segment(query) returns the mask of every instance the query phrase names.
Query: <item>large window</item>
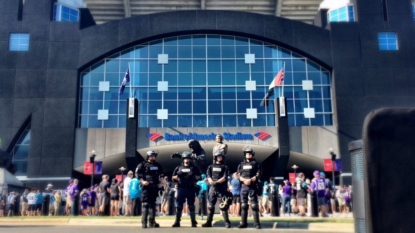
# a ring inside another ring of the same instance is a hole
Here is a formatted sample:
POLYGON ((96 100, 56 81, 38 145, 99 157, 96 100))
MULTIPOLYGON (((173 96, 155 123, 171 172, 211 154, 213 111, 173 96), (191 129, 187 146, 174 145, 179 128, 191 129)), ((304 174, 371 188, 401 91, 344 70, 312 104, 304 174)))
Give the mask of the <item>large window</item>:
POLYGON ((12 51, 28 51, 29 49, 29 41, 30 35, 27 33, 10 33, 9 42, 9 50, 12 51))
POLYGON ((378 37, 379 47, 380 50, 398 50, 397 36, 396 33, 392 32, 385 32, 383 33, 378 33, 378 37))
POLYGON ((54 21, 58 21, 75 22, 79 21, 79 12, 77 9, 73 9, 64 5, 56 4, 54 7, 54 21))
MULTIPOLYGON (((202 127, 275 126, 275 111, 273 103, 266 107, 259 106, 270 84, 285 63, 284 95, 287 99, 289 123, 291 126, 314 125, 332 125, 332 109, 330 75, 328 71, 310 60, 281 47, 248 38, 218 35, 194 35, 167 38, 135 46, 112 55, 81 72, 80 91, 79 128, 121 128, 126 126, 126 100, 130 94, 130 88, 128 83, 123 95, 119 96, 119 87, 129 66, 133 94, 140 102, 139 113, 140 111, 139 127, 202 127), (160 116, 160 112, 166 113, 167 109, 167 115, 160 116)), ((282 88, 277 86, 273 98, 280 95, 282 88)))
POLYGON ((352 22, 355 20, 354 13, 354 9, 353 5, 348 5, 337 9, 331 10, 328 13, 328 18, 329 22, 352 22))
POLYGON ((30 124, 22 134, 13 148, 12 152, 11 152, 13 164, 16 166, 17 170, 15 174, 17 176, 26 176, 27 174, 27 170, 28 158, 30 143, 31 133, 30 126, 30 124))
POLYGON ((415 21, 415 3, 412 3, 412 6, 413 18, 415 21))

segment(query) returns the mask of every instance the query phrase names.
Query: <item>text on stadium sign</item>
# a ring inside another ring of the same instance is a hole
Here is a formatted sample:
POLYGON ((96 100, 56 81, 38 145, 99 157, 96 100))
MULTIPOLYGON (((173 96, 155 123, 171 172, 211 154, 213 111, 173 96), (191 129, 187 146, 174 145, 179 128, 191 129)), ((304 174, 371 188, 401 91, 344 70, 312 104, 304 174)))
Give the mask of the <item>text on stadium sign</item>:
MULTIPOLYGON (((164 139, 168 141, 189 140, 193 140, 191 139, 198 140, 215 140, 217 134, 213 133, 207 134, 199 134, 195 133, 181 134, 176 134, 164 133, 164 139)), ((253 140, 253 135, 251 134, 243 134, 239 132, 238 132, 234 134, 228 132, 224 132, 222 135, 225 141, 226 140, 253 140)))

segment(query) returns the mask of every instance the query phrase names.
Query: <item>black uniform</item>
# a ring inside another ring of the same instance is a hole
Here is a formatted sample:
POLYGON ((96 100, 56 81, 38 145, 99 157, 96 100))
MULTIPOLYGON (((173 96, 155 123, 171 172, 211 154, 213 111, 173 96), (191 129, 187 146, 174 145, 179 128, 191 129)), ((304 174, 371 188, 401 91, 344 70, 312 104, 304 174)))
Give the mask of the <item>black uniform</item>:
POLYGON ((232 195, 228 192, 227 187, 227 179, 229 175, 229 169, 227 165, 223 164, 216 164, 216 162, 209 166, 207 170, 207 177, 212 179, 215 182, 223 178, 225 178, 224 182, 220 183, 216 183, 210 186, 209 193, 208 207, 209 211, 208 217, 206 223, 201 226, 206 227, 211 227, 212 225, 213 216, 215 211, 215 206, 217 199, 221 200, 220 209, 222 210, 222 214, 227 228, 230 228, 230 223, 229 219, 228 212, 229 207, 232 202, 232 195))
POLYGON ((156 198, 158 197, 158 193, 160 189, 158 186, 160 182, 159 178, 163 176, 163 170, 160 164, 156 162, 151 163, 147 161, 144 161, 138 165, 136 169, 136 175, 138 179, 143 180, 149 182, 149 184, 145 186, 142 186, 141 199, 143 209, 142 214, 142 221, 143 227, 147 227, 147 216, 149 216, 149 221, 150 227, 158 227, 158 225, 155 221, 156 209, 156 198))
POLYGON ((241 222, 241 226, 246 227, 247 223, 248 207, 248 201, 250 201, 254 219, 255 225, 258 228, 260 228, 259 217, 258 193, 257 190, 258 179, 260 178, 261 174, 261 167, 259 163, 253 158, 249 162, 245 159, 244 161, 239 164, 237 172, 245 179, 249 179, 256 176, 256 181, 252 181, 249 187, 242 182, 240 195, 241 199, 241 216, 242 220, 241 222))
POLYGON ((176 203, 176 221, 174 226, 180 226, 179 222, 181 218, 183 207, 183 205, 186 200, 189 208, 189 213, 191 218, 192 226, 196 227, 197 223, 195 217, 195 205, 194 205, 196 193, 196 176, 200 177, 201 173, 199 169, 191 163, 187 167, 183 165, 176 167, 173 173, 173 176, 177 176, 181 179, 178 184, 178 193, 176 203))

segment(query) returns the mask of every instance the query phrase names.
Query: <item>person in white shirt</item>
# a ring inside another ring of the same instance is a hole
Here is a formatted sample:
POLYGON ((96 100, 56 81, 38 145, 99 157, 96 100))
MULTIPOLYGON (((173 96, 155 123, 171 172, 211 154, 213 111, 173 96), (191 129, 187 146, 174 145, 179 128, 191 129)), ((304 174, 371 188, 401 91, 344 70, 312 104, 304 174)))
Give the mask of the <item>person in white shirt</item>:
POLYGON ((34 189, 32 189, 30 193, 27 195, 28 205, 28 210, 29 216, 34 216, 36 209, 36 200, 37 202, 36 194, 36 190, 34 189))
POLYGON ((123 198, 125 206, 125 211, 124 215, 127 216, 133 216, 132 209, 132 203, 130 195, 129 187, 133 176, 133 171, 130 170, 127 174, 127 177, 124 179, 123 184, 124 182, 123 191, 123 198))

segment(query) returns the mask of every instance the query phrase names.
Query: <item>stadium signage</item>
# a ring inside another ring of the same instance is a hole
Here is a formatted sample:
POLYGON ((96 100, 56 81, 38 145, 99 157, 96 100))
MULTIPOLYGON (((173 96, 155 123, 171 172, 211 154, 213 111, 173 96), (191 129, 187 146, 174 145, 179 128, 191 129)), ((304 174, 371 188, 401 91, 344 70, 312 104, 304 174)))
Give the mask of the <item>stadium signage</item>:
MULTIPOLYGON (((180 133, 176 134, 164 133, 164 139, 168 141, 190 140, 194 139, 195 140, 204 140, 206 141, 211 140, 215 140, 217 134, 212 132, 213 133, 207 134, 200 134, 194 133, 182 134, 180 133)), ((234 134, 227 132, 222 133, 224 134, 220 134, 223 136, 224 140, 253 140, 253 135, 251 134, 245 134, 238 132, 234 134)))

